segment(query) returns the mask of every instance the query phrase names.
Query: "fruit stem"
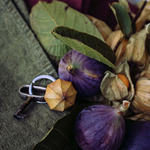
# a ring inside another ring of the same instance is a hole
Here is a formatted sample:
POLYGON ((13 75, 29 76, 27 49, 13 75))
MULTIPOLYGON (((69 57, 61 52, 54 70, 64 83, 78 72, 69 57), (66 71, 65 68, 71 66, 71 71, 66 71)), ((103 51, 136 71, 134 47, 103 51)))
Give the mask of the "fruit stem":
POLYGON ((66 69, 69 73, 73 73, 74 72, 73 65, 68 65, 66 69))
POLYGON ((126 100, 125 101, 124 99, 123 104, 120 105, 119 110, 122 112, 126 111, 129 107, 130 106, 130 102, 126 100))

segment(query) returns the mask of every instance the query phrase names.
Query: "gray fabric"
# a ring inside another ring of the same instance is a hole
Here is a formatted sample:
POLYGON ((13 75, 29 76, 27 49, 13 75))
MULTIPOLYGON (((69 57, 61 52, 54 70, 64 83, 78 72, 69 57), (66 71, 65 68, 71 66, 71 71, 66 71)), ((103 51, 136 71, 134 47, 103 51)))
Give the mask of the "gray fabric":
POLYGON ((68 113, 67 111, 63 112, 64 113, 50 110, 48 104, 37 104, 36 102, 32 102, 28 108, 24 111, 27 112, 27 117, 22 120, 18 120, 13 117, 14 114, 20 106, 24 101, 19 97, 18 90, 20 86, 26 84, 30 84, 31 80, 35 77, 42 74, 49 74, 56 78, 58 77, 56 72, 52 66, 50 62, 46 56, 37 40, 25 21, 25 19, 28 23, 28 14, 25 7, 24 3, 19 2, 19 0, 12 1, 8 0, 0 0, 0 150, 29 150, 42 139, 51 128, 57 120, 68 113), (22 12, 19 12, 19 7, 22 12))
MULTIPOLYGON (((20 12, 19 13, 28 24, 29 24, 29 12, 27 7, 26 6, 25 2, 22 0, 11 0, 13 4, 16 8, 14 9, 16 9, 20 12)), ((8 1, 9 0, 7 0, 7 1, 8 1)))

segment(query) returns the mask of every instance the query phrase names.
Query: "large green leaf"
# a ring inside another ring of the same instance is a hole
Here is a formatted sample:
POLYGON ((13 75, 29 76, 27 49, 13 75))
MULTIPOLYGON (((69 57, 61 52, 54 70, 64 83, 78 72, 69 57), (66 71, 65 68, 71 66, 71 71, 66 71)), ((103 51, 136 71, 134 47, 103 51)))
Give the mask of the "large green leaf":
POLYGON ((71 48, 67 46, 62 42, 58 40, 51 34, 51 30, 56 27, 59 26, 66 26, 77 30, 82 31, 95 36, 103 40, 103 38, 98 30, 90 20, 83 14, 71 8, 65 3, 58 1, 54 1, 50 3, 39 1, 32 9, 31 13, 30 14, 30 22, 31 26, 37 37, 43 47, 49 58, 58 64, 59 61, 65 53, 71 49, 71 48))
POLYGON ((130 33, 132 28, 131 26, 131 22, 127 9, 122 5, 119 3, 116 2, 112 3, 112 5, 110 5, 111 8, 114 13, 115 16, 117 20, 121 30, 125 36, 128 36, 130 33))
POLYGON ((112 64, 116 62, 116 57, 114 53, 110 47, 105 43, 101 40, 93 36, 83 32, 79 32, 79 31, 66 27, 61 26, 57 27, 52 30, 52 34, 57 38, 64 42, 67 45, 81 53, 89 57, 97 60, 109 66, 110 67, 114 68, 116 67, 112 64))
POLYGON ((70 113, 57 121, 53 127, 47 134, 42 141, 40 141, 37 145, 36 144, 32 150, 66 150, 81 150, 77 144, 75 140, 74 131, 74 124, 77 117, 81 110, 84 109, 84 108, 94 104, 95 103, 84 103, 86 104, 81 104, 76 106, 70 113))

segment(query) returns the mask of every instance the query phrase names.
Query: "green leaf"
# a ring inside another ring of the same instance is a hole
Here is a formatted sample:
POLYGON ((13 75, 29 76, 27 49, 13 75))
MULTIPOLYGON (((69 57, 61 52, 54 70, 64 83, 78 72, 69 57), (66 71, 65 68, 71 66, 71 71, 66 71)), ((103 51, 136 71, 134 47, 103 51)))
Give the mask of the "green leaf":
POLYGON ((87 33, 95 36, 103 40, 102 36, 98 30, 90 20, 83 14, 75 10, 70 7, 65 3, 58 1, 54 1, 50 3, 39 1, 32 9, 31 13, 30 14, 30 24, 33 30, 44 49, 50 59, 54 61, 54 62, 58 64, 60 59, 61 59, 64 54, 71 49, 71 48, 67 46, 62 42, 58 40, 51 34, 51 30, 56 27, 59 26, 65 26, 81 31, 83 31, 87 33))
POLYGON ((119 2, 123 7, 124 5, 124 8, 128 11, 126 12, 130 12, 130 8, 127 0, 119 0, 119 2))
POLYGON ((128 36, 130 33, 132 28, 131 27, 131 21, 128 13, 125 7, 120 4, 116 2, 115 2, 113 3, 111 4, 113 5, 110 5, 111 8, 114 13, 115 16, 117 20, 121 30, 125 36, 128 36))
POLYGON ((70 113, 57 121, 53 127, 46 135, 38 144, 34 146, 32 150, 67 150, 81 150, 77 144, 75 140, 74 131, 74 124, 77 117, 80 112, 86 107, 91 106, 89 105, 94 105, 94 103, 84 103, 86 104, 81 104, 76 106, 70 113))
POLYGON ((66 27, 65 27, 59 26, 61 27, 57 27, 52 30, 52 34, 57 38, 64 42, 67 45, 81 53, 89 57, 97 60, 109 66, 110 67, 114 68, 116 67, 112 64, 116 62, 116 57, 114 53, 110 47, 105 43, 101 40, 93 36, 86 33, 82 32, 66 27))

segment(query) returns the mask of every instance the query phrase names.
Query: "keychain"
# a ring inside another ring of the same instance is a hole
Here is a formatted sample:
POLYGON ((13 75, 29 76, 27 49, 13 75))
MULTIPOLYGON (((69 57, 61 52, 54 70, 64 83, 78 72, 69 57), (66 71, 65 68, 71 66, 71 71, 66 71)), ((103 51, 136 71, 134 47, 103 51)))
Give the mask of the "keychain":
POLYGON ((52 81, 53 83, 56 79, 51 76, 47 75, 40 75, 33 79, 30 85, 24 85, 20 87, 18 91, 20 96, 22 99, 26 99, 26 100, 20 107, 14 115, 14 117, 18 119, 22 119, 26 117, 26 113, 25 115, 23 112, 26 108, 32 101, 36 101, 38 103, 46 103, 45 99, 44 101, 44 96, 46 89, 45 87, 37 86, 32 85, 37 81, 44 79, 48 79, 52 81), (33 94, 33 90, 37 92, 35 93, 39 93, 37 95, 33 94), (43 94, 41 95, 40 96, 39 94, 43 94))

